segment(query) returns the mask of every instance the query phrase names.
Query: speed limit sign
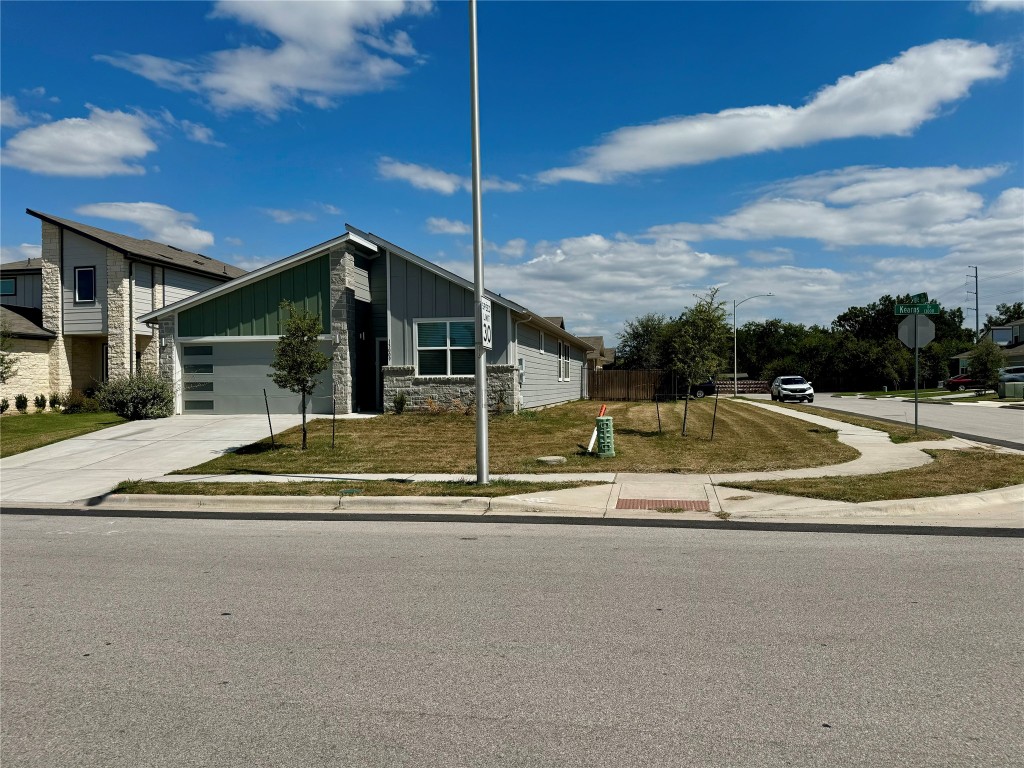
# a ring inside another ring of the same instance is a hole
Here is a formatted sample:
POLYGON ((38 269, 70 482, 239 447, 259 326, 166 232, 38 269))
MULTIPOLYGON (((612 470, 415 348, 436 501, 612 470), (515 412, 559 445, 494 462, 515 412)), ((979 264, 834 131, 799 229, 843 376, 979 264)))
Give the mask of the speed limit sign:
POLYGON ((480 328, 480 336, 482 348, 486 350, 491 350, 493 337, 492 326, 492 310, 491 301, 487 298, 482 298, 479 306, 480 328))

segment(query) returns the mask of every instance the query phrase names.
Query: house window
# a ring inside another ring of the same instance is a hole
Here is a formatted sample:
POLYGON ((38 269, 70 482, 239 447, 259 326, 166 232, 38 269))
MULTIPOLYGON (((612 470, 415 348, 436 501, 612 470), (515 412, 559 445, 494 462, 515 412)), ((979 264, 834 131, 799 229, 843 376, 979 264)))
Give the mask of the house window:
POLYGON ((421 321, 415 322, 417 370, 417 376, 472 376, 475 371, 475 322, 471 319, 421 321))
POLYGON ((74 271, 74 280, 75 302, 90 302, 95 301, 95 267, 76 267, 74 271))
POLYGON ((16 295, 16 278, 4 278, 0 280, 0 296, 12 296, 16 295))
POLYGON ((557 364, 558 381, 570 381, 569 357, 570 353, 570 348, 568 344, 558 340, 557 347, 557 351, 558 355, 557 364))

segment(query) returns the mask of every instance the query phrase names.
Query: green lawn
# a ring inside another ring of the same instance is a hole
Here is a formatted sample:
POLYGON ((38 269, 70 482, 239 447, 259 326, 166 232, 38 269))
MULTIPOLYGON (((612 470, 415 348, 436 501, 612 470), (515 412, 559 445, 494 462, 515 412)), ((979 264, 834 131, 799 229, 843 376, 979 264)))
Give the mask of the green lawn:
POLYGON ((173 483, 138 481, 124 481, 115 488, 115 493, 134 494, 174 494, 215 496, 232 495, 277 496, 416 496, 494 497, 538 493, 590 486, 597 483, 578 482, 562 483, 536 482, 521 482, 494 480, 489 485, 479 486, 472 482, 335 481, 317 481, 280 483, 274 482, 173 483))
MULTIPOLYGON (((833 393, 832 396, 857 396, 882 398, 891 397, 909 397, 913 398, 915 393, 913 389, 905 389, 901 390, 879 391, 845 392, 833 393)), ((918 393, 918 398, 930 398, 944 396, 954 394, 943 388, 941 389, 921 389, 918 393)))
POLYGON ((921 467, 873 475, 735 483, 729 483, 728 487, 762 492, 857 503, 973 493, 1024 483, 1024 456, 980 449, 962 451, 944 450, 926 450, 936 461, 921 467))
POLYGON ((925 428, 920 428, 916 434, 912 425, 899 425, 873 419, 869 417, 847 413, 830 409, 800 404, 784 403, 773 403, 777 406, 800 411, 858 426, 873 429, 887 433, 893 443, 949 439, 950 435, 944 432, 925 428))
POLYGON ((125 421, 112 413, 85 413, 79 414, 39 413, 6 415, 0 418, 0 457, 6 457, 118 424, 125 421))
MULTIPOLYGON (((835 464, 857 458, 857 451, 838 442, 835 432, 742 403, 720 399, 714 441, 710 437, 715 399, 690 401, 686 438, 680 436, 684 403, 660 404, 662 434, 658 430, 658 411, 653 403, 618 402, 608 404, 608 414, 614 418, 616 457, 603 459, 585 454, 600 404, 584 401, 536 411, 490 417, 490 472, 497 473, 586 472, 597 471, 680 472, 692 473, 778 469, 835 464), (551 467, 536 463, 537 456, 565 455, 567 464, 551 467)), ((298 447, 301 435, 298 427, 279 436, 276 451, 267 439, 187 470, 182 473, 365 473, 400 472, 475 473, 475 418, 459 414, 404 413, 365 420, 337 420, 337 448, 331 449, 331 420, 323 418, 310 423, 310 449, 303 453, 298 447)))

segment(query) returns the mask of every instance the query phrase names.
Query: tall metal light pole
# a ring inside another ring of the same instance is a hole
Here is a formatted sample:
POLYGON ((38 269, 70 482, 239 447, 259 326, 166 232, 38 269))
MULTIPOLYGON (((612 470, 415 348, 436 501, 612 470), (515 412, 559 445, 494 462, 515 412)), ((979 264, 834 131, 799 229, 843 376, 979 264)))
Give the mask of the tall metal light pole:
POLYGON ((738 302, 734 298, 733 321, 734 351, 734 398, 738 396, 738 370, 737 347, 737 330, 736 311, 738 306, 752 299, 760 297, 767 297, 774 296, 774 293, 769 292, 765 294, 760 294, 748 297, 738 302))
POLYGON ((476 364, 475 369, 476 391, 476 437, 477 485, 489 484, 488 427, 488 404, 486 374, 487 350, 484 345, 482 307, 485 298, 484 289, 483 244, 481 208, 481 184, 479 130, 478 72, 477 63, 477 15, 476 0, 469 0, 470 30, 471 110, 473 223, 474 243, 474 281, 476 344, 476 364))

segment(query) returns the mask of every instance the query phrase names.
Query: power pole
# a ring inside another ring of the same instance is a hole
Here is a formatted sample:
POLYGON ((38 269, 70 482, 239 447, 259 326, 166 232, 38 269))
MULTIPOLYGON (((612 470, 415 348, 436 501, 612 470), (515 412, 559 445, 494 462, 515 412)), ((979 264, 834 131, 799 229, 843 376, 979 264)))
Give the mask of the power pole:
MULTIPOLYGON (((968 268, 974 269, 974 284, 976 329, 976 334, 975 338, 976 344, 980 339, 980 322, 978 284, 978 267, 969 265, 968 268)), ((968 275, 969 279, 972 276, 968 275)))

